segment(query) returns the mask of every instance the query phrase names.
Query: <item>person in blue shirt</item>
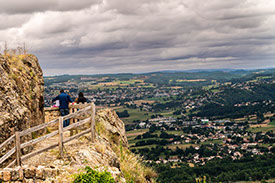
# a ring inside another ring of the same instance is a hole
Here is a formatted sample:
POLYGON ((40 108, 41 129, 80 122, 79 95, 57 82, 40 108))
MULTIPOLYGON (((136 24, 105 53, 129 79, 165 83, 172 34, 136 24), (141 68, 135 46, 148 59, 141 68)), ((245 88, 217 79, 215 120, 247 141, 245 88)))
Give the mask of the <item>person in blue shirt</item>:
MULTIPOLYGON (((69 113, 69 103, 72 102, 73 102, 70 96, 63 91, 65 90, 60 90, 60 94, 51 101, 53 102, 57 100, 59 100, 60 106, 59 104, 59 109, 62 117, 63 116, 70 114, 69 113)), ((63 127, 69 126, 69 119, 63 122, 63 127)))

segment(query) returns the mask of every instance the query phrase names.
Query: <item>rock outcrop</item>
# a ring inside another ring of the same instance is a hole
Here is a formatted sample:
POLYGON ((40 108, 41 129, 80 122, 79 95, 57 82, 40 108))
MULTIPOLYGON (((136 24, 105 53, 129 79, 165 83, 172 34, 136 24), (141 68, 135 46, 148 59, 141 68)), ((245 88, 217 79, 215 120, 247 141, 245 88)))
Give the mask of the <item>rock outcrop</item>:
MULTIPOLYGON (((38 60, 35 56, 30 54, 26 55, 13 55, 15 56, 6 55, 4 56, 0 55, 0 143, 2 142, 14 134, 15 131, 20 131, 35 126, 44 122, 44 83, 42 70, 39 65, 38 60)), ((23 137, 22 141, 27 138, 31 138, 30 137, 23 137)), ((4 153, 5 149, 1 149, 2 153, 4 153)))
MULTIPOLYGON (((111 173, 117 182, 133 182, 146 183, 153 182, 153 178, 157 175, 151 169, 143 165, 140 159, 128 149, 128 143, 125 132, 124 124, 118 117, 115 111, 108 109, 101 109, 96 114, 96 140, 92 144, 90 140, 91 134, 88 134, 70 142, 65 144, 65 150, 64 159, 57 159, 58 155, 58 150, 57 148, 41 154, 27 160, 23 161, 23 164, 29 167, 33 166, 36 167, 42 166, 46 168, 52 168, 56 169, 60 172, 57 176, 49 178, 55 182, 71 182, 73 178, 72 174, 80 173, 78 170, 88 166, 99 171, 105 170, 111 173)), ((37 144, 37 149, 45 147, 52 143, 53 144, 58 141, 58 137, 52 137, 41 144, 37 144)), ((69 138, 69 132, 64 132, 64 138, 69 138)))

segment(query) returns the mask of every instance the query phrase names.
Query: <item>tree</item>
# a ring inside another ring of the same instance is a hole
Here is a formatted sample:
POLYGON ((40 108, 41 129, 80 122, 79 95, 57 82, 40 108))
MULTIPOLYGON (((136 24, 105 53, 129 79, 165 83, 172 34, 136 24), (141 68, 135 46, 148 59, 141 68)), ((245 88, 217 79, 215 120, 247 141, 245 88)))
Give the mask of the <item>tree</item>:
POLYGON ((123 118, 128 117, 130 116, 127 110, 122 111, 124 112, 116 112, 119 118, 123 118))
POLYGON ((149 129, 149 133, 154 133, 156 130, 156 125, 154 124, 152 125, 151 125, 149 129))

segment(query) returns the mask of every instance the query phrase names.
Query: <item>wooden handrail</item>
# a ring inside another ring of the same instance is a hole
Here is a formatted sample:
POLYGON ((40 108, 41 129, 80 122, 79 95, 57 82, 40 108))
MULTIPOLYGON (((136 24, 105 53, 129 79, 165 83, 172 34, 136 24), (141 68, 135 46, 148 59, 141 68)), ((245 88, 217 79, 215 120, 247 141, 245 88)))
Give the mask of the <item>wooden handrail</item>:
POLYGON ((75 106, 82 107, 82 109, 74 113, 64 116, 60 117, 57 119, 51 121, 31 128, 20 132, 17 132, 1 144, 0 145, 0 149, 15 140, 15 146, 10 151, 0 158, 0 164, 10 157, 12 154, 16 153, 16 159, 11 162, 8 166, 8 168, 16 164, 21 167, 21 160, 25 160, 38 154, 53 148, 59 146, 60 157, 63 158, 63 145, 68 142, 86 134, 91 132, 92 142, 94 142, 95 138, 95 107, 94 102, 87 107, 88 104, 78 105, 72 105, 75 106), (59 141, 55 144, 38 150, 27 154, 21 157, 21 153, 20 149, 24 148, 50 138, 59 134, 59 141), (52 125, 56 124, 59 123, 59 129, 51 133, 29 141, 22 144, 20 142, 20 137, 28 134, 42 129, 52 125), (87 123, 91 123, 91 128, 88 129, 66 139, 63 139, 63 132, 83 125, 87 123), (87 111, 91 110, 91 117, 87 117, 87 118, 76 123, 70 125, 64 128, 63 127, 63 121, 74 117, 81 114, 85 114, 87 111))
POLYGON ((58 119, 54 119, 56 120, 53 120, 49 122, 36 126, 20 132, 20 136, 23 136, 28 134, 42 129, 55 124, 58 122, 58 119))
POLYGON ((14 153, 15 153, 15 148, 14 146, 11 150, 2 157, 0 159, 0 165, 2 163, 14 153))
MULTIPOLYGON (((87 103, 83 104, 69 104, 69 109, 73 109, 71 108, 76 109, 81 109, 85 108, 91 104, 92 103, 87 103)), ((59 107, 46 107, 45 106, 44 111, 54 111, 59 110, 59 107)))
POLYGON ((1 144, 0 145, 0 149, 1 149, 5 146, 9 144, 13 141, 15 140, 15 134, 13 135, 6 140, 1 144))
POLYGON ((93 106, 89 106, 76 112, 75 113, 69 114, 65 116, 63 116, 64 119, 62 120, 66 120, 78 115, 82 113, 84 113, 91 109, 92 107, 93 106))
POLYGON ((91 117, 87 118, 78 122, 68 126, 64 128, 63 127, 63 131, 67 131, 73 128, 75 128, 85 124, 89 122, 90 122, 91 117))
POLYGON ((31 145, 33 145, 37 143, 50 138, 58 134, 58 130, 57 130, 53 132, 48 134, 35 139, 29 141, 22 144, 21 145, 21 149, 31 145))
MULTIPOLYGON (((54 119, 56 120, 53 120, 49 122, 39 125, 23 131, 21 133, 20 131, 20 136, 23 136, 29 134, 27 133, 31 133, 42 129, 54 124, 58 123, 58 119, 54 119)), ((90 107, 92 106, 89 106, 85 108, 74 113, 64 116, 64 120, 66 120, 78 115, 79 114, 83 113, 92 108, 90 107)))
POLYGON ((86 134, 92 131, 90 130, 92 129, 88 129, 84 131, 77 134, 73 136, 69 137, 62 142, 65 143, 66 143, 77 138, 86 134))

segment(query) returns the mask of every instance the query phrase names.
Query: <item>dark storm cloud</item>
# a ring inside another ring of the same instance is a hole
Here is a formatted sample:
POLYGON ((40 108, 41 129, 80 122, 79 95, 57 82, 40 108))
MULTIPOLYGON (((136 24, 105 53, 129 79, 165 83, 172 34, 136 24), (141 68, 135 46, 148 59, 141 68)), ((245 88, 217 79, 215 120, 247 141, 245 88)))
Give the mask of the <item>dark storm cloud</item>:
POLYGON ((10 0, 0 7, 0 22, 10 20, 0 26, 0 41, 8 40, 13 47, 19 41, 26 41, 31 44, 32 50, 39 58, 46 75, 69 73, 73 74, 88 73, 142 72, 169 69, 176 70, 231 67, 238 68, 274 67, 275 51, 275 1, 265 0, 231 0, 227 1, 217 0, 98 0, 91 1, 85 0, 74 1, 70 0, 46 0, 36 1, 32 0, 22 1, 10 0))
POLYGON ((88 7, 96 3, 98 3, 102 0, 76 0, 78 1, 72 0, 7 0, 9 1, 4 0, 0 0, 0 5, 1 3, 0 9, 0 13, 9 14, 19 14, 30 13, 48 11, 65 11, 80 10, 88 7))

